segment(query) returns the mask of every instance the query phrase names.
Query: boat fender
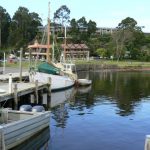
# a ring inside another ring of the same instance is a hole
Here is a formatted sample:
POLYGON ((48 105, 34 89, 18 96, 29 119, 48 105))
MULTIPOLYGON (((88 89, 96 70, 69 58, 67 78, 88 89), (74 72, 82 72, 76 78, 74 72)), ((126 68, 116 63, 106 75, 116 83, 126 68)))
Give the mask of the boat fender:
POLYGON ((44 112, 45 110, 46 109, 42 106, 35 106, 32 108, 32 112, 44 112))
POLYGON ((23 111, 27 111, 31 112, 32 110, 32 106, 30 105, 24 105, 20 106, 20 109, 18 110, 23 111))

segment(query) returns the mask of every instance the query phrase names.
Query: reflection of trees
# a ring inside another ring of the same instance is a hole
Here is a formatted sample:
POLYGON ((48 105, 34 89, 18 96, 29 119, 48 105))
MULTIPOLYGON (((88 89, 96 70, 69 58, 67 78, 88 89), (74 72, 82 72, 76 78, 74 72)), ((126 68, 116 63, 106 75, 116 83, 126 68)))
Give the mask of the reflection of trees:
POLYGON ((111 100, 115 101, 119 109, 117 113, 121 115, 129 115, 133 113, 134 111, 134 107, 139 104, 138 103, 142 97, 146 97, 146 96, 150 95, 150 90, 149 92, 150 86, 150 79, 149 74, 139 73, 119 72, 111 73, 113 72, 106 72, 102 73, 96 73, 94 77, 93 84, 94 93, 95 97, 104 95, 112 98, 111 100))
POLYGON ((55 119, 58 124, 56 125, 63 128, 65 127, 67 122, 67 118, 69 117, 68 112, 69 109, 79 112, 79 116, 84 114, 88 111, 89 112, 93 109, 95 105, 98 105, 96 103, 102 102, 109 101, 114 104, 115 103, 117 107, 116 113, 122 116, 125 116, 130 115, 134 113, 134 108, 138 106, 141 99, 141 98, 146 97, 150 95, 150 78, 149 73, 145 73, 127 72, 91 72, 89 76, 89 78, 93 80, 92 87, 90 91, 86 93, 77 92, 69 101, 69 104, 62 104, 57 107, 53 109, 53 119, 55 119))

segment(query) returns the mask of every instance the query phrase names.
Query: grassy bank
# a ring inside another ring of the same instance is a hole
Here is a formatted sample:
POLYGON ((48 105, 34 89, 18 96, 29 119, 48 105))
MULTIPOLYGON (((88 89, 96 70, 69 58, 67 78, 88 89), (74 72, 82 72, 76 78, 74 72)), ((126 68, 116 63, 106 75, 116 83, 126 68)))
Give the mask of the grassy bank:
POLYGON ((144 68, 150 68, 150 62, 146 62, 132 61, 118 61, 102 60, 93 60, 89 61, 77 61, 76 64, 81 65, 85 64, 84 65, 88 64, 95 65, 107 66, 108 68, 110 65, 111 69, 112 67, 117 68, 135 68, 133 67, 138 68, 138 67, 141 68, 139 67, 144 68))
MULTIPOLYGON (((123 69, 130 68, 149 68, 150 70, 150 62, 146 62, 132 61, 121 61, 117 62, 119 61, 102 60, 95 60, 87 61, 83 60, 85 61, 76 61, 75 63, 78 65, 93 65, 109 68, 115 68, 113 69, 118 68, 119 70, 119 68, 123 69)), ((19 62, 15 63, 11 63, 7 62, 6 65, 6 67, 19 68, 19 62)), ((23 68, 29 68, 29 61, 23 61, 22 64, 23 68)), ((37 62, 37 65, 41 63, 43 62, 37 62)), ((33 62, 33 66, 35 65, 33 62)), ((1 65, 2 67, 2 64, 1 65)))

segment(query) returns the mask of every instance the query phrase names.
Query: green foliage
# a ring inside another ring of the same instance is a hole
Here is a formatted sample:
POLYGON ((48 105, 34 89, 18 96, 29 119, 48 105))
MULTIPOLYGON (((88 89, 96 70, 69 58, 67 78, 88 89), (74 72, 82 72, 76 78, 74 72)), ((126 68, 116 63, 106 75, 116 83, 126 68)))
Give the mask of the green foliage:
POLYGON ((125 19, 121 21, 122 22, 118 24, 118 29, 127 29, 132 30, 137 29, 136 24, 137 26, 137 22, 132 18, 129 17, 125 18, 125 19))
POLYGON ((15 49, 20 49, 20 47, 24 47, 25 48, 29 42, 35 38, 37 34, 38 30, 38 28, 37 27, 41 25, 41 19, 37 13, 30 13, 28 9, 24 7, 19 7, 17 11, 15 13, 12 19, 10 27, 10 31, 9 42, 11 46, 15 49))
POLYGON ((95 34, 96 30, 96 22, 95 22, 91 20, 90 20, 87 25, 87 32, 89 37, 91 37, 92 34, 95 34))
POLYGON ((10 16, 3 7, 0 6, 0 47, 4 48, 8 46, 8 40, 9 32, 9 28, 11 20, 10 16))
POLYGON ((69 22, 70 16, 70 10, 66 5, 62 5, 59 9, 58 8, 54 14, 54 22, 62 25, 63 26, 69 22))
MULTIPOLYGON (((102 57, 106 57, 110 58, 110 56, 114 56, 118 60, 127 58, 127 53, 129 59, 141 60, 146 61, 150 61, 150 34, 145 35, 137 24, 137 21, 132 18, 128 17, 122 20, 118 25, 115 32, 114 30, 112 34, 103 34, 101 35, 95 31, 97 31, 97 27, 96 22, 91 20, 87 21, 85 17, 82 17, 77 20, 74 18, 70 21, 70 9, 66 5, 62 5, 54 14, 54 20, 53 25, 62 27, 70 23, 69 30, 67 33, 67 37, 72 37, 67 39, 67 43, 84 43, 88 46, 90 51, 90 55, 95 56, 99 55, 102 57)), ((40 32, 38 30, 38 26, 41 26, 41 19, 38 14, 34 12, 30 12, 27 8, 23 7, 19 7, 11 19, 10 16, 4 8, 0 6, 0 28, 2 39, 0 35, 0 55, 3 55, 4 50, 12 49, 17 50, 21 47, 26 48, 29 42, 36 38, 37 39, 41 38, 40 32)), ((56 39, 59 44, 62 44, 62 39, 57 39, 57 37, 64 37, 64 33, 62 29, 61 31, 57 31, 56 39)), ((57 58, 59 54, 58 51, 57 58)))
POLYGON ((107 50, 104 48, 98 48, 96 51, 97 54, 102 58, 108 57, 107 56, 107 50))
POLYGON ((144 44, 144 35, 141 30, 141 27, 139 27, 138 28, 137 23, 133 18, 127 17, 118 24, 117 31, 113 33, 112 37, 114 45, 115 45, 115 54, 118 60, 121 58, 124 58, 126 51, 130 52, 130 58, 133 59, 138 59, 140 55, 140 51, 142 47, 144 44))

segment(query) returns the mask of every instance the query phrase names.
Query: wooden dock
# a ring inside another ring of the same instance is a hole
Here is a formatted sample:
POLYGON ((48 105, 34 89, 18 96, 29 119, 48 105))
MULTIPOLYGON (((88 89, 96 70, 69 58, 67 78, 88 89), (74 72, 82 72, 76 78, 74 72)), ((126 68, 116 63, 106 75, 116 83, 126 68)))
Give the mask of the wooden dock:
POLYGON ((0 89, 4 90, 4 92, 1 92, 0 95, 0 102, 11 99, 15 99, 16 97, 20 97, 24 95, 30 94, 34 92, 36 92, 36 93, 41 90, 46 89, 48 89, 50 85, 49 84, 41 83, 13 83, 12 86, 12 91, 13 92, 9 93, 9 84, 7 83, 3 84, 1 84, 0 87, 0 89))
MULTIPOLYGON (((0 74, 0 81, 8 81, 9 79, 10 73, 6 73, 8 74, 0 74)), ((19 80, 20 73, 11 73, 12 75, 12 79, 15 80, 19 80)), ((22 72, 22 78, 24 79, 28 77, 29 77, 29 72, 22 72)))

